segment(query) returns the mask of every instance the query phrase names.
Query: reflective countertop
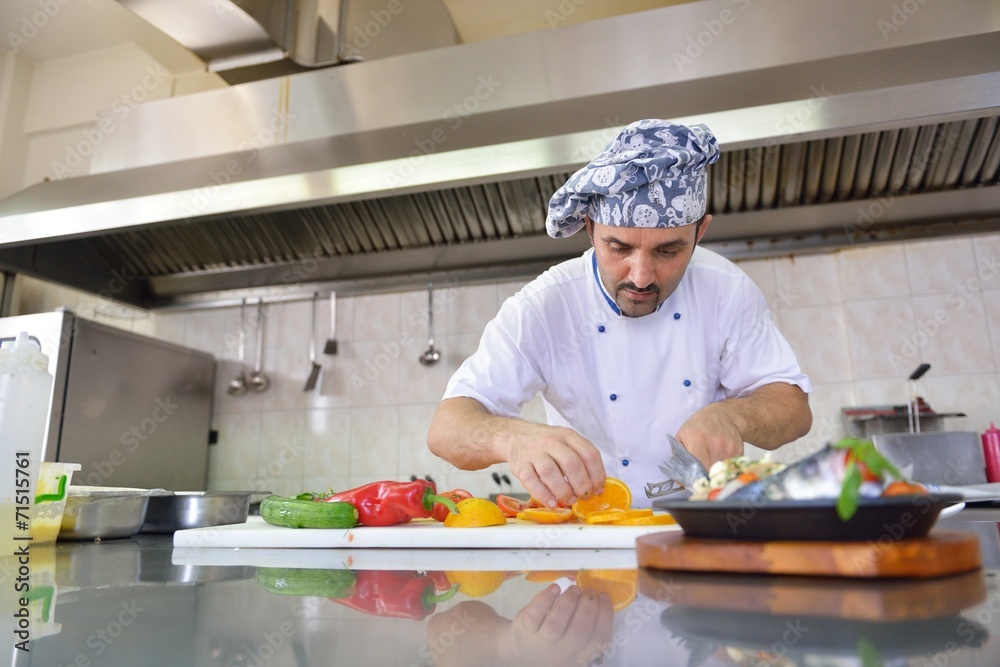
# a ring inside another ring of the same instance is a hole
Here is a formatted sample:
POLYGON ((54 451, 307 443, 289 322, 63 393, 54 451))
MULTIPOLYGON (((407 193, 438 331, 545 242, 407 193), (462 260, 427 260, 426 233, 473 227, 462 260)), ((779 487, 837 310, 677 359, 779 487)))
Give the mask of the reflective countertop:
MULTIPOLYGON (((633 550, 363 550, 175 549, 169 536, 139 536, 131 539, 35 546, 31 550, 30 653, 13 648, 17 638, 7 640, 11 664, 21 666, 227 666, 428 665, 579 665, 776 666, 996 667, 1000 662, 1000 543, 996 512, 965 510, 938 527, 976 532, 980 538, 984 569, 934 580, 864 580, 748 575, 701 575, 636 569, 633 550)), ((6 592, 18 578, 18 564, 7 559, 0 574, 6 592)))

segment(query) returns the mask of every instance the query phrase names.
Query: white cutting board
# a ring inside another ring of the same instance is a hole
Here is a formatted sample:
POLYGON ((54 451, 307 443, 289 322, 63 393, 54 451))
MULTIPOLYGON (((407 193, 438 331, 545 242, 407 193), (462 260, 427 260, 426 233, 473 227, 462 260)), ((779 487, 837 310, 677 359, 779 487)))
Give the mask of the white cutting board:
POLYGON ((583 548, 606 549, 634 549, 637 537, 650 533, 666 530, 680 530, 679 526, 603 526, 572 523, 549 525, 510 519, 506 525, 474 528, 449 528, 434 520, 418 520, 398 526, 384 527, 361 526, 350 529, 291 529, 267 524, 260 516, 252 516, 243 524, 181 530, 174 533, 174 547, 251 548, 411 548, 438 549, 458 548, 569 549, 583 548))
POLYGON ((526 549, 485 549, 476 551, 471 555, 466 549, 351 549, 183 548, 177 547, 172 550, 172 564, 186 566, 238 566, 319 569, 448 571, 453 570, 498 571, 540 571, 595 569, 635 569, 637 565, 636 551, 631 549, 560 549, 548 550, 526 549))

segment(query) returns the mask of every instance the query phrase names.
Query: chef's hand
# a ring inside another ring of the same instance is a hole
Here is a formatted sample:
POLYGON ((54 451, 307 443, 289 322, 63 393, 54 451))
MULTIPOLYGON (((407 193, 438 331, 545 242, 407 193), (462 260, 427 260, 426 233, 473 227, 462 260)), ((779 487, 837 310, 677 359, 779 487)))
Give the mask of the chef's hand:
POLYGON ((676 434, 676 438, 708 469, 717 461, 744 454, 744 441, 741 432, 721 402, 706 406, 691 416, 681 427, 676 434))
POLYGON ((477 600, 464 601, 432 617, 427 624, 428 649, 437 667, 467 666, 473 664, 491 667, 573 667, 590 664, 602 654, 611 641, 614 611, 608 596, 572 586, 561 594, 558 585, 553 584, 537 595, 511 620, 501 616, 490 606, 477 600))
POLYGON ((580 499, 585 499, 603 492, 606 474, 600 453, 593 444, 571 429, 521 421, 509 433, 507 460, 511 470, 532 497, 547 506, 555 507, 559 501, 568 506, 580 499))
POLYGON ((529 604, 515 615, 511 629, 512 641, 500 647, 502 653, 505 647, 510 665, 589 665, 601 655, 611 641, 614 613, 610 599, 607 594, 571 586, 561 593, 558 585, 552 584, 533 598, 529 604))

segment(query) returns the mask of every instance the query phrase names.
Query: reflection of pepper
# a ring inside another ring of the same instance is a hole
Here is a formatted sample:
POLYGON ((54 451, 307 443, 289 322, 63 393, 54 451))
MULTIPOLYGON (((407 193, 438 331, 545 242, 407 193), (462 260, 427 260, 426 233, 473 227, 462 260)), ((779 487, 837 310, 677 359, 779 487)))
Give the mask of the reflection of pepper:
POLYGON ((355 584, 349 596, 340 598, 329 598, 334 602, 367 614, 381 617, 402 618, 421 620, 434 613, 437 603, 448 600, 457 593, 458 586, 449 587, 445 593, 438 593, 435 579, 431 575, 419 572, 393 571, 357 571, 355 584))
POLYGON ((419 479, 411 482, 379 481, 322 498, 325 502, 338 501, 350 503, 358 510, 360 524, 370 526, 389 526, 408 522, 414 518, 427 518, 431 516, 436 502, 445 505, 451 511, 457 513, 457 508, 452 500, 436 494, 435 486, 429 481, 419 479))

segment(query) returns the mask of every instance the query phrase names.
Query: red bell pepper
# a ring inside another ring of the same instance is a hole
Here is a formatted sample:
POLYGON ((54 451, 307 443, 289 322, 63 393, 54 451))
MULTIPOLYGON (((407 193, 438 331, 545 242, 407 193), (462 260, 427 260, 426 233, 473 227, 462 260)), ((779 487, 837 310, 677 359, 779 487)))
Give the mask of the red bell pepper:
POLYGON ((454 513, 458 511, 454 502, 449 498, 436 494, 434 483, 419 479, 411 482, 382 481, 370 483, 350 490, 332 494, 321 499, 326 502, 346 502, 352 504, 358 511, 360 524, 368 526, 390 526, 409 522, 412 518, 427 518, 431 516, 436 502, 442 504, 454 513))
POLYGON ((448 600, 458 592, 458 586, 450 586, 442 593, 437 592, 439 584, 431 574, 409 571, 357 571, 355 583, 348 597, 328 598, 337 603, 364 613, 380 617, 403 618, 421 620, 434 613, 437 603, 448 600))

